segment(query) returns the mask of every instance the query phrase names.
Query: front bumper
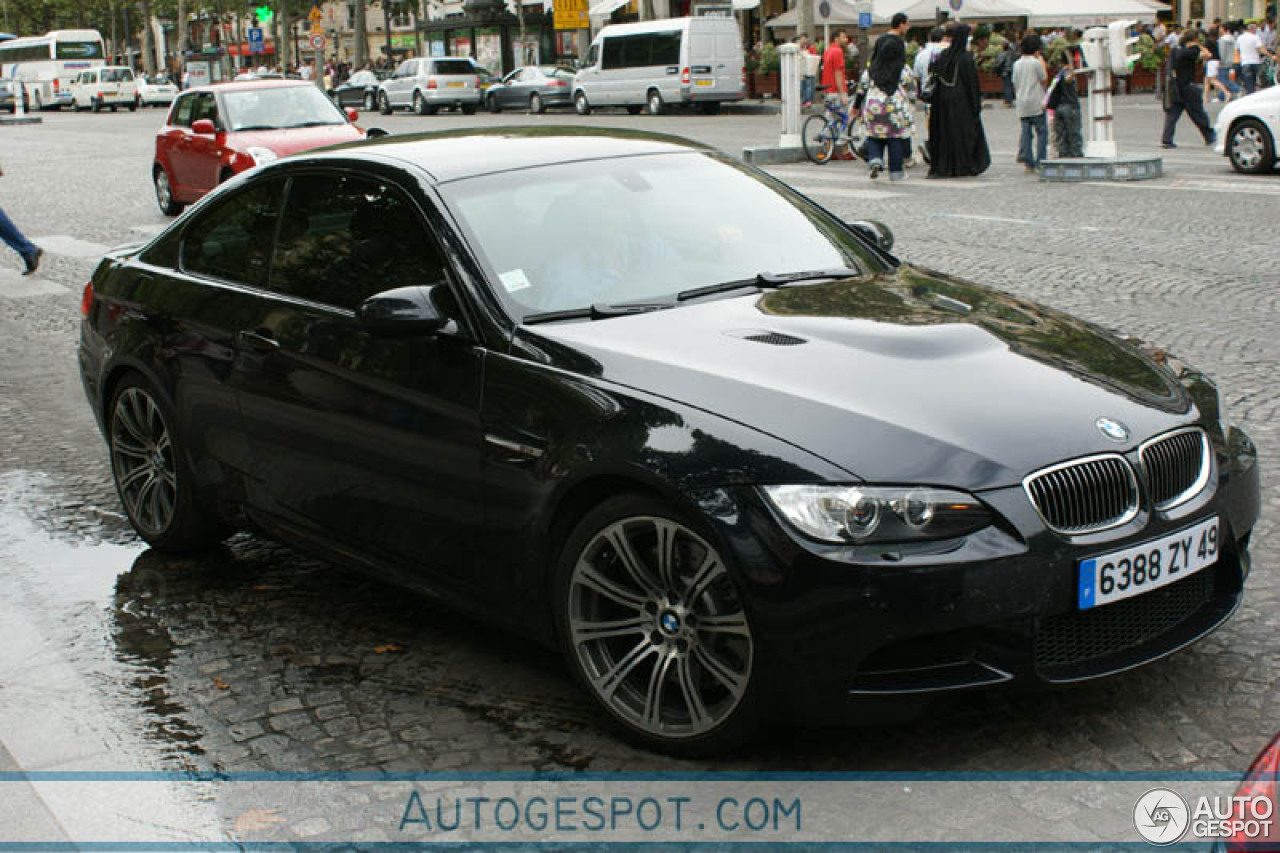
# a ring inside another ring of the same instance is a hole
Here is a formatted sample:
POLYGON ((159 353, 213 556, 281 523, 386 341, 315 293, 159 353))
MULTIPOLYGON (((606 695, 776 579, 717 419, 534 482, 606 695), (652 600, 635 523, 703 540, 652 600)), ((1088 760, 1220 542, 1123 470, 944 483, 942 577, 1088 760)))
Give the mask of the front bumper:
POLYGON ((1261 506, 1255 449, 1244 433, 1234 430, 1224 446, 1215 448, 1217 480, 1196 498, 1168 514, 1145 511, 1126 526, 1087 537, 1065 537, 1047 530, 1020 486, 979 494, 999 515, 998 523, 960 540, 893 548, 830 546, 804 541, 782 525, 755 490, 743 488, 699 496, 699 501, 740 572, 746 606, 759 639, 757 660, 780 712, 790 718, 842 719, 876 696, 919 694, 1001 684, 1052 684, 1079 681, 1123 671, 1173 653, 1214 630, 1235 613, 1249 569, 1248 540, 1261 506), (1223 549, 1218 562, 1180 581, 1119 602, 1081 611, 1076 603, 1079 560, 1155 539, 1216 515, 1223 549))

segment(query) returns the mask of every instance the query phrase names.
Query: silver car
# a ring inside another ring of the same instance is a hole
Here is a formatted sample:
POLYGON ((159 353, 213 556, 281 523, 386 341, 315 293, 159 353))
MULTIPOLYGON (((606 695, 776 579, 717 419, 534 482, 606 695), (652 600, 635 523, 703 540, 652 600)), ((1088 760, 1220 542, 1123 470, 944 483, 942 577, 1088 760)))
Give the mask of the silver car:
POLYGON ((442 107, 458 107, 467 115, 473 115, 481 101, 481 94, 475 65, 467 58, 414 58, 403 61, 391 76, 379 85, 377 99, 379 111, 386 116, 398 108, 410 108, 419 115, 433 115, 442 107))

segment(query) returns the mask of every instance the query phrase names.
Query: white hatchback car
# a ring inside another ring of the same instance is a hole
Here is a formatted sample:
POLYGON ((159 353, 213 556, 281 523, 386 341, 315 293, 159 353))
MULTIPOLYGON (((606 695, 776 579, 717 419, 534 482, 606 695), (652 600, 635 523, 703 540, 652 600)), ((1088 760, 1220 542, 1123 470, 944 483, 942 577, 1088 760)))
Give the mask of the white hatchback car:
POLYGON ((139 104, 138 83, 132 70, 125 66, 104 66, 80 72, 71 85, 73 103, 76 110, 92 109, 95 113, 107 106, 115 113, 118 106, 127 106, 131 111, 136 110, 139 104))
POLYGON ((1275 170, 1280 146, 1280 86, 1273 86, 1227 104, 1218 116, 1215 127, 1217 138, 1214 151, 1227 156, 1236 171, 1251 174, 1265 174, 1275 170))
POLYGON ((144 106, 158 106, 171 104, 178 94, 178 88, 168 77, 162 74, 138 77, 138 93, 140 104, 144 106))

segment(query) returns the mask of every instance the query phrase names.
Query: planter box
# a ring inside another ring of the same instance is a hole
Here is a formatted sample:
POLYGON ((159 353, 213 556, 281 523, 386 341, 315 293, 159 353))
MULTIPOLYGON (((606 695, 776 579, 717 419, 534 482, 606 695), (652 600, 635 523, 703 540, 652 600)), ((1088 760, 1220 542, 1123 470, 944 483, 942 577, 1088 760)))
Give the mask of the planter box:
POLYGON ((780 93, 780 72, 760 73, 751 74, 751 84, 756 98, 768 97, 778 97, 780 93))
POLYGON ((997 75, 987 71, 978 70, 979 91, 981 95, 1003 96, 1003 83, 1001 78, 997 75))

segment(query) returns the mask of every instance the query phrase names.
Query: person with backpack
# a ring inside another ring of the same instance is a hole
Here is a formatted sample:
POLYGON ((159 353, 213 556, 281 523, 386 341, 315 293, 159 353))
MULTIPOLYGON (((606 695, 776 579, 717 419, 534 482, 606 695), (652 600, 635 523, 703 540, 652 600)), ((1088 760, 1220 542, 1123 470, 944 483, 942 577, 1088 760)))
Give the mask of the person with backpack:
POLYGON ((1188 29, 1180 38, 1179 47, 1170 52, 1168 63, 1168 79, 1166 84, 1164 105, 1165 119, 1161 144, 1164 149, 1175 149, 1174 133, 1178 121, 1185 111, 1200 132, 1206 145, 1213 145, 1217 140, 1204 109, 1202 90, 1195 82, 1196 62, 1209 60, 1211 53, 1199 43, 1197 32, 1188 29))
POLYGON ((905 47, 901 38, 881 39, 869 68, 862 72, 854 102, 860 102, 860 112, 867 130, 867 147, 871 178, 875 180, 884 169, 886 157, 891 182, 905 178, 905 166, 911 147, 914 77, 906 65, 905 47))

